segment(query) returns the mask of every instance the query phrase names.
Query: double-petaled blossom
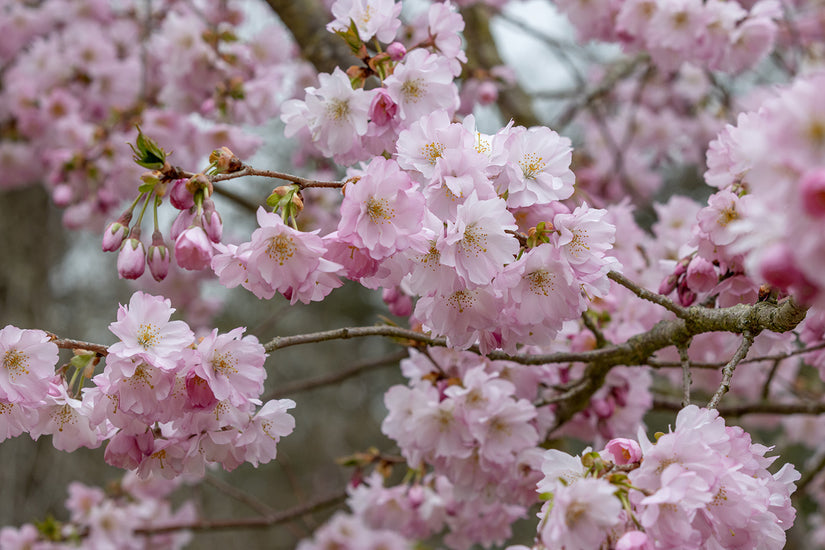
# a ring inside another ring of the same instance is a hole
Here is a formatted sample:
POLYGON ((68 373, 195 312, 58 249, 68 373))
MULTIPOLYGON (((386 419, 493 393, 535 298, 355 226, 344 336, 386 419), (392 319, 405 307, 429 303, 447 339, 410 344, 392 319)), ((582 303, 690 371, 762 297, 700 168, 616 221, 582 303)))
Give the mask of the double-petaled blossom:
POLYGON ((345 32, 349 29, 350 25, 354 23, 360 39, 365 42, 371 40, 374 36, 383 43, 389 43, 394 39, 401 22, 398 18, 401 12, 402 4, 393 0, 336 0, 330 8, 335 19, 327 25, 327 30, 345 32))
POLYGON ((58 358, 58 349, 45 332, 38 330, 24 330, 8 324, 0 332, 0 407, 11 412, 11 408, 8 403, 23 405, 35 405, 43 402, 49 389, 50 380, 54 377, 54 371, 58 358))
POLYGON ((237 328, 225 334, 218 334, 217 328, 202 339, 197 348, 198 360, 192 372, 205 380, 215 398, 219 401, 227 400, 240 407, 250 399, 256 399, 263 391, 263 383, 267 374, 263 366, 266 355, 263 347, 254 336, 243 337, 244 328, 237 328))
POLYGON ((508 192, 508 207, 530 206, 539 203, 545 203, 569 198, 573 193, 574 175, 570 168, 572 157, 572 149, 570 140, 545 127, 526 129, 516 126, 508 138, 508 161, 500 177, 508 192))
POLYGON ((260 227, 253 232, 249 246, 244 255, 246 262, 246 279, 243 285, 260 298, 271 298, 277 291, 288 297, 293 304, 300 300, 305 303, 322 299, 334 288, 342 284, 336 275, 341 266, 322 257, 326 251, 326 247, 317 231, 311 232, 301 232, 286 225, 278 214, 270 213, 259 207, 257 217, 260 227))
POLYGON ((408 248, 423 248, 424 240, 420 235, 425 208, 423 198, 406 172, 402 172, 395 161, 377 157, 370 162, 359 181, 348 184, 341 207, 341 217, 338 227, 338 238, 366 251, 371 258, 380 260, 408 248))
POLYGON ((385 79, 385 86, 392 99, 399 107, 399 115, 402 120, 413 121, 443 108, 450 115, 455 112, 459 105, 458 91, 455 83, 450 61, 438 55, 430 53, 423 49, 415 49, 407 54, 402 62, 397 65, 393 74, 385 79))
POLYGON ((464 203, 458 206, 455 221, 448 221, 444 236, 438 239, 437 248, 440 254, 440 261, 445 265, 453 267, 468 287, 489 284, 496 275, 502 271, 505 265, 513 261, 519 247, 518 241, 506 231, 516 231, 515 219, 507 209, 504 199, 496 198, 480 200, 475 193, 471 193, 464 203))
POLYGON ((128 306, 119 305, 117 321, 110 324, 108 329, 121 340, 109 347, 109 353, 122 358, 139 357, 154 366, 167 371, 175 370, 178 359, 183 349, 190 345, 194 339, 194 334, 184 321, 171 321, 170 318, 175 309, 171 307, 171 301, 160 296, 153 296, 139 291, 132 295, 128 306))
POLYGON ((358 139, 366 134, 368 125, 368 115, 373 95, 361 89, 353 90, 348 76, 337 66, 333 74, 319 74, 320 88, 306 88, 306 97, 304 101, 292 100, 285 102, 282 108, 282 118, 286 125, 285 135, 290 138, 303 129, 308 129, 315 146, 324 154, 330 156, 341 155, 342 158, 359 150, 358 139))

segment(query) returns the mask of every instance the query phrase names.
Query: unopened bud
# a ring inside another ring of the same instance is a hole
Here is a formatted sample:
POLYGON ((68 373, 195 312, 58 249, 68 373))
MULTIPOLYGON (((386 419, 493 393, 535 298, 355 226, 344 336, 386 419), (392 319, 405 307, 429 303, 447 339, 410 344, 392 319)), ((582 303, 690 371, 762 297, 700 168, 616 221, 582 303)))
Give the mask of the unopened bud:
POLYGON ((147 255, 147 263, 153 278, 157 281, 162 281, 168 274, 171 257, 170 252, 164 241, 161 232, 156 230, 153 234, 152 245, 149 247, 147 255))
POLYGON ((117 262, 118 273, 120 278, 131 279, 137 279, 142 275, 145 269, 146 261, 146 256, 144 247, 142 243, 139 239, 140 232, 133 229, 131 237, 126 241, 120 251, 117 262))
POLYGON ((393 42, 387 46, 386 52, 390 57, 394 61, 400 61, 406 55, 407 51, 404 45, 399 42, 393 42))

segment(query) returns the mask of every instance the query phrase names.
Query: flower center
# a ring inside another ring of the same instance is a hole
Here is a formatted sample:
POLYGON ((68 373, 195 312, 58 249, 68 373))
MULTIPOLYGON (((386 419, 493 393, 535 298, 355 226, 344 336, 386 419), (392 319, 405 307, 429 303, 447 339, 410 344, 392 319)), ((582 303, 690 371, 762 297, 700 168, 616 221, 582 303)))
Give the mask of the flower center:
POLYGON ((296 250, 296 247, 292 238, 284 234, 280 234, 275 237, 270 238, 266 251, 269 258, 278 261, 279 265, 282 265, 293 256, 296 250))
POLYGON ((3 366, 8 372, 10 378, 14 379, 19 375, 24 375, 29 373, 28 366, 28 356, 16 349, 11 349, 6 352, 3 357, 3 366))
POLYGON ((542 157, 534 153, 525 153, 519 163, 520 166, 526 179, 534 179, 539 172, 543 171, 546 165, 542 157))
POLYGON ((423 95, 425 90, 425 85, 423 79, 419 78, 404 81, 401 87, 401 93, 405 100, 410 103, 415 103, 419 101, 423 95))
POLYGON ((145 351, 158 344, 161 338, 158 328, 151 324, 141 324, 137 332, 137 342, 145 351))

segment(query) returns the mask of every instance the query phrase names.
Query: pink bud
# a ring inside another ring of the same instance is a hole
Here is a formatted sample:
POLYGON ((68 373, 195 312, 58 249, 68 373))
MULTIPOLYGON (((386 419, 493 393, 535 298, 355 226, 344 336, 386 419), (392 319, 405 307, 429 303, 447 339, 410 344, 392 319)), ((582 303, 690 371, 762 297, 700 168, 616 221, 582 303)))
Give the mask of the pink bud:
POLYGON ((482 105, 489 105, 496 102, 498 98, 498 88, 494 82, 487 80, 480 83, 477 92, 478 102, 482 105))
POLYGON ((386 126, 395 117, 398 110, 398 105, 393 101, 388 93, 381 88, 376 94, 371 103, 369 113, 370 118, 377 126, 386 126))
POLYGON ((617 550, 653 550, 653 546, 646 533, 639 531, 629 531, 622 536, 617 542, 615 548, 617 550))
POLYGON ((186 185, 188 179, 178 179, 173 182, 168 192, 170 203, 176 208, 180 210, 186 210, 194 206, 194 199, 192 194, 187 190, 186 185))
POLYGON ((133 237, 128 239, 123 245, 118 256, 117 265, 118 273, 120 278, 131 279, 137 279, 144 273, 146 262, 146 256, 144 247, 141 241, 134 237, 138 232, 133 231, 133 237))
POLYGON ((609 441, 605 447, 605 449, 611 456, 614 463, 620 465, 638 462, 642 456, 642 452, 638 443, 634 440, 622 438, 616 438, 609 441))
POLYGON ((714 266, 710 261, 700 256, 695 256, 691 261, 687 269, 686 282, 687 286, 693 291, 697 293, 707 292, 713 289, 718 282, 718 275, 714 266))
POLYGON ((170 238, 175 241, 186 229, 194 224, 195 218, 195 209, 193 207, 188 210, 184 210, 180 212, 173 222, 170 229, 170 238))
POLYGON ((393 42, 387 46, 386 52, 390 57, 393 61, 400 61, 406 55, 407 51, 404 45, 399 42, 393 42))
POLYGON ((595 398, 591 400, 590 407, 596 415, 600 418, 608 418, 612 416, 615 410, 615 406, 611 400, 595 398))
POLYGON ((382 298, 387 305, 391 314, 401 317, 409 316, 412 312, 412 301, 411 297, 401 291, 396 287, 384 289, 382 293, 382 298))
POLYGON ((674 275, 670 275, 662 281, 658 290, 659 294, 667 296, 676 288, 678 282, 678 278, 674 275))
POLYGON ((222 235, 222 219, 215 209, 214 202, 209 199, 205 199, 203 203, 204 213, 203 211, 202 221, 203 227, 210 240, 215 243, 220 243, 222 235))
POLYGON ((800 182, 800 191, 804 210, 812 217, 819 218, 825 216, 825 167, 805 172, 800 182))
POLYGON ((680 305, 684 307, 688 307, 692 305, 695 301, 697 297, 696 293, 689 288, 684 278, 677 287, 677 294, 680 305))
POLYGON ((152 245, 148 248, 147 261, 153 278, 157 281, 162 281, 168 274, 171 257, 171 253, 163 240, 163 238, 159 231, 154 232, 152 245))
POLYGON ((185 378, 185 386, 187 394, 187 407, 196 410, 212 410, 218 402, 207 381, 199 376, 194 371, 190 371, 185 378))
POLYGON ((119 249, 129 232, 129 228, 117 221, 109 225, 104 232, 102 243, 102 251, 115 251, 119 249))
POLYGON ((178 265, 184 269, 193 270, 202 270, 209 267, 213 253, 212 246, 203 228, 196 226, 191 226, 178 236, 175 243, 175 255, 178 265))
POLYGON ((74 194, 72 188, 66 184, 59 184, 53 189, 52 196, 55 205, 62 208, 67 206, 71 203, 74 194))

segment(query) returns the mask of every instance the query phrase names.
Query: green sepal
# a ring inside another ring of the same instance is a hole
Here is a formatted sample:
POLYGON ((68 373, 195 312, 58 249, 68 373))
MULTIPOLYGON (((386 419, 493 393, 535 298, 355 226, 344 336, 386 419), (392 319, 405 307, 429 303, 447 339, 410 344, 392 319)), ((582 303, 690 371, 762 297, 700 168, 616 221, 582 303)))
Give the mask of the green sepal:
POLYGON ((72 357, 69 362, 74 367, 79 370, 86 368, 97 355, 93 352, 84 351, 77 354, 72 357))
POLYGON ((161 170, 165 165, 167 153, 153 140, 144 135, 138 125, 138 135, 135 145, 129 144, 133 152, 133 160, 142 167, 154 170, 161 170))

